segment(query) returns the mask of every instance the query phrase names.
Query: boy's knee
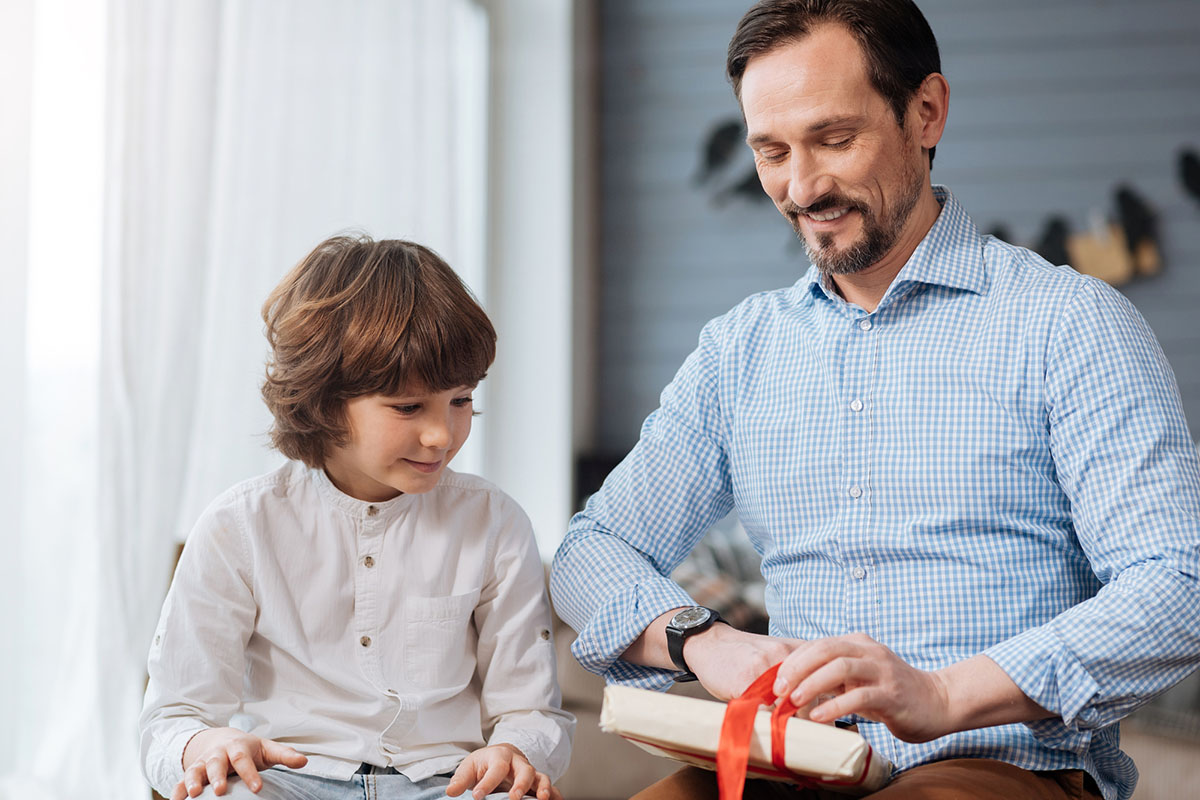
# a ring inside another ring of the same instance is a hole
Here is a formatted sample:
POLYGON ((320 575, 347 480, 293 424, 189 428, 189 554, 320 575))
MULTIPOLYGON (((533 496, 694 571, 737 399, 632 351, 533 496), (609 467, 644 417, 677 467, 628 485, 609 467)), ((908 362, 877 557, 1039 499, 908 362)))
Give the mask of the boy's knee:
POLYGON ((206 785, 203 792, 196 800, 289 800, 296 797, 285 782, 278 779, 278 774, 267 769, 259 773, 262 780, 262 786, 257 793, 251 791, 238 775, 230 775, 227 781, 225 791, 221 796, 216 795, 211 785, 206 785))

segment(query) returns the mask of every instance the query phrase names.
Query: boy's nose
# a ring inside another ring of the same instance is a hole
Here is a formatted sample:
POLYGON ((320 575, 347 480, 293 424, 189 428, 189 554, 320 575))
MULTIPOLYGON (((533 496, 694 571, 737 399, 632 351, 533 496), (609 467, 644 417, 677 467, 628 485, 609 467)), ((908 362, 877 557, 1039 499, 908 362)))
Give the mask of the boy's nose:
POLYGON ((422 431, 420 439, 423 446, 433 449, 444 449, 448 447, 451 437, 449 426, 443 420, 426 425, 422 431))

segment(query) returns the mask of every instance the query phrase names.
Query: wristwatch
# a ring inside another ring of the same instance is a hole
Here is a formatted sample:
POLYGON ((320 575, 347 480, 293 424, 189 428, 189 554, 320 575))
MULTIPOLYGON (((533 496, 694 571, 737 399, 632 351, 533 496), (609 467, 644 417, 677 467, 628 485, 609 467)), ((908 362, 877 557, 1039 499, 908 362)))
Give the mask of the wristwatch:
POLYGON ((689 668, 683 656, 683 646, 688 637, 704 631, 711 627, 714 623, 724 621, 715 610, 701 606, 693 606, 679 610, 672 618, 666 628, 666 634, 668 650, 671 660, 683 673, 675 678, 676 682, 696 681, 697 677, 689 668))

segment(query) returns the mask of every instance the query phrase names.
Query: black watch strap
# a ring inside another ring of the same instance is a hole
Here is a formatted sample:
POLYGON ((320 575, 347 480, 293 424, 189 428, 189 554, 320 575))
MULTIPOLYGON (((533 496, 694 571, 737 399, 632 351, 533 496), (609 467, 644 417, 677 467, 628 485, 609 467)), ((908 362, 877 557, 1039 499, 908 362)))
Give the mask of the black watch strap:
POLYGON ((668 652, 672 661, 682 674, 675 677, 676 682, 694 681, 698 679, 687 665, 683 655, 683 647, 688 637, 704 631, 716 623, 723 621, 719 613, 712 609, 700 606, 695 606, 678 612, 668 624, 666 633, 668 652), (689 624, 677 625, 676 620, 683 616, 699 616, 701 612, 707 612, 707 617, 696 621, 688 620, 689 624))

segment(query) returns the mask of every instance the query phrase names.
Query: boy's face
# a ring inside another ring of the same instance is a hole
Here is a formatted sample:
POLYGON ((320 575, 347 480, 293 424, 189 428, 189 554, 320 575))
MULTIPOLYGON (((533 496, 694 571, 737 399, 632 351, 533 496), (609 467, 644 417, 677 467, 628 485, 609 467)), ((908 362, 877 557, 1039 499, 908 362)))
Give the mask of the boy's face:
POLYGON ((334 449, 326 460, 325 471, 336 486, 347 495, 369 502, 383 502, 404 493, 426 493, 436 486, 446 466, 467 439, 471 428, 473 385, 440 392, 432 392, 411 387, 402 396, 361 395, 346 402, 346 414, 350 435, 348 444, 334 449))

